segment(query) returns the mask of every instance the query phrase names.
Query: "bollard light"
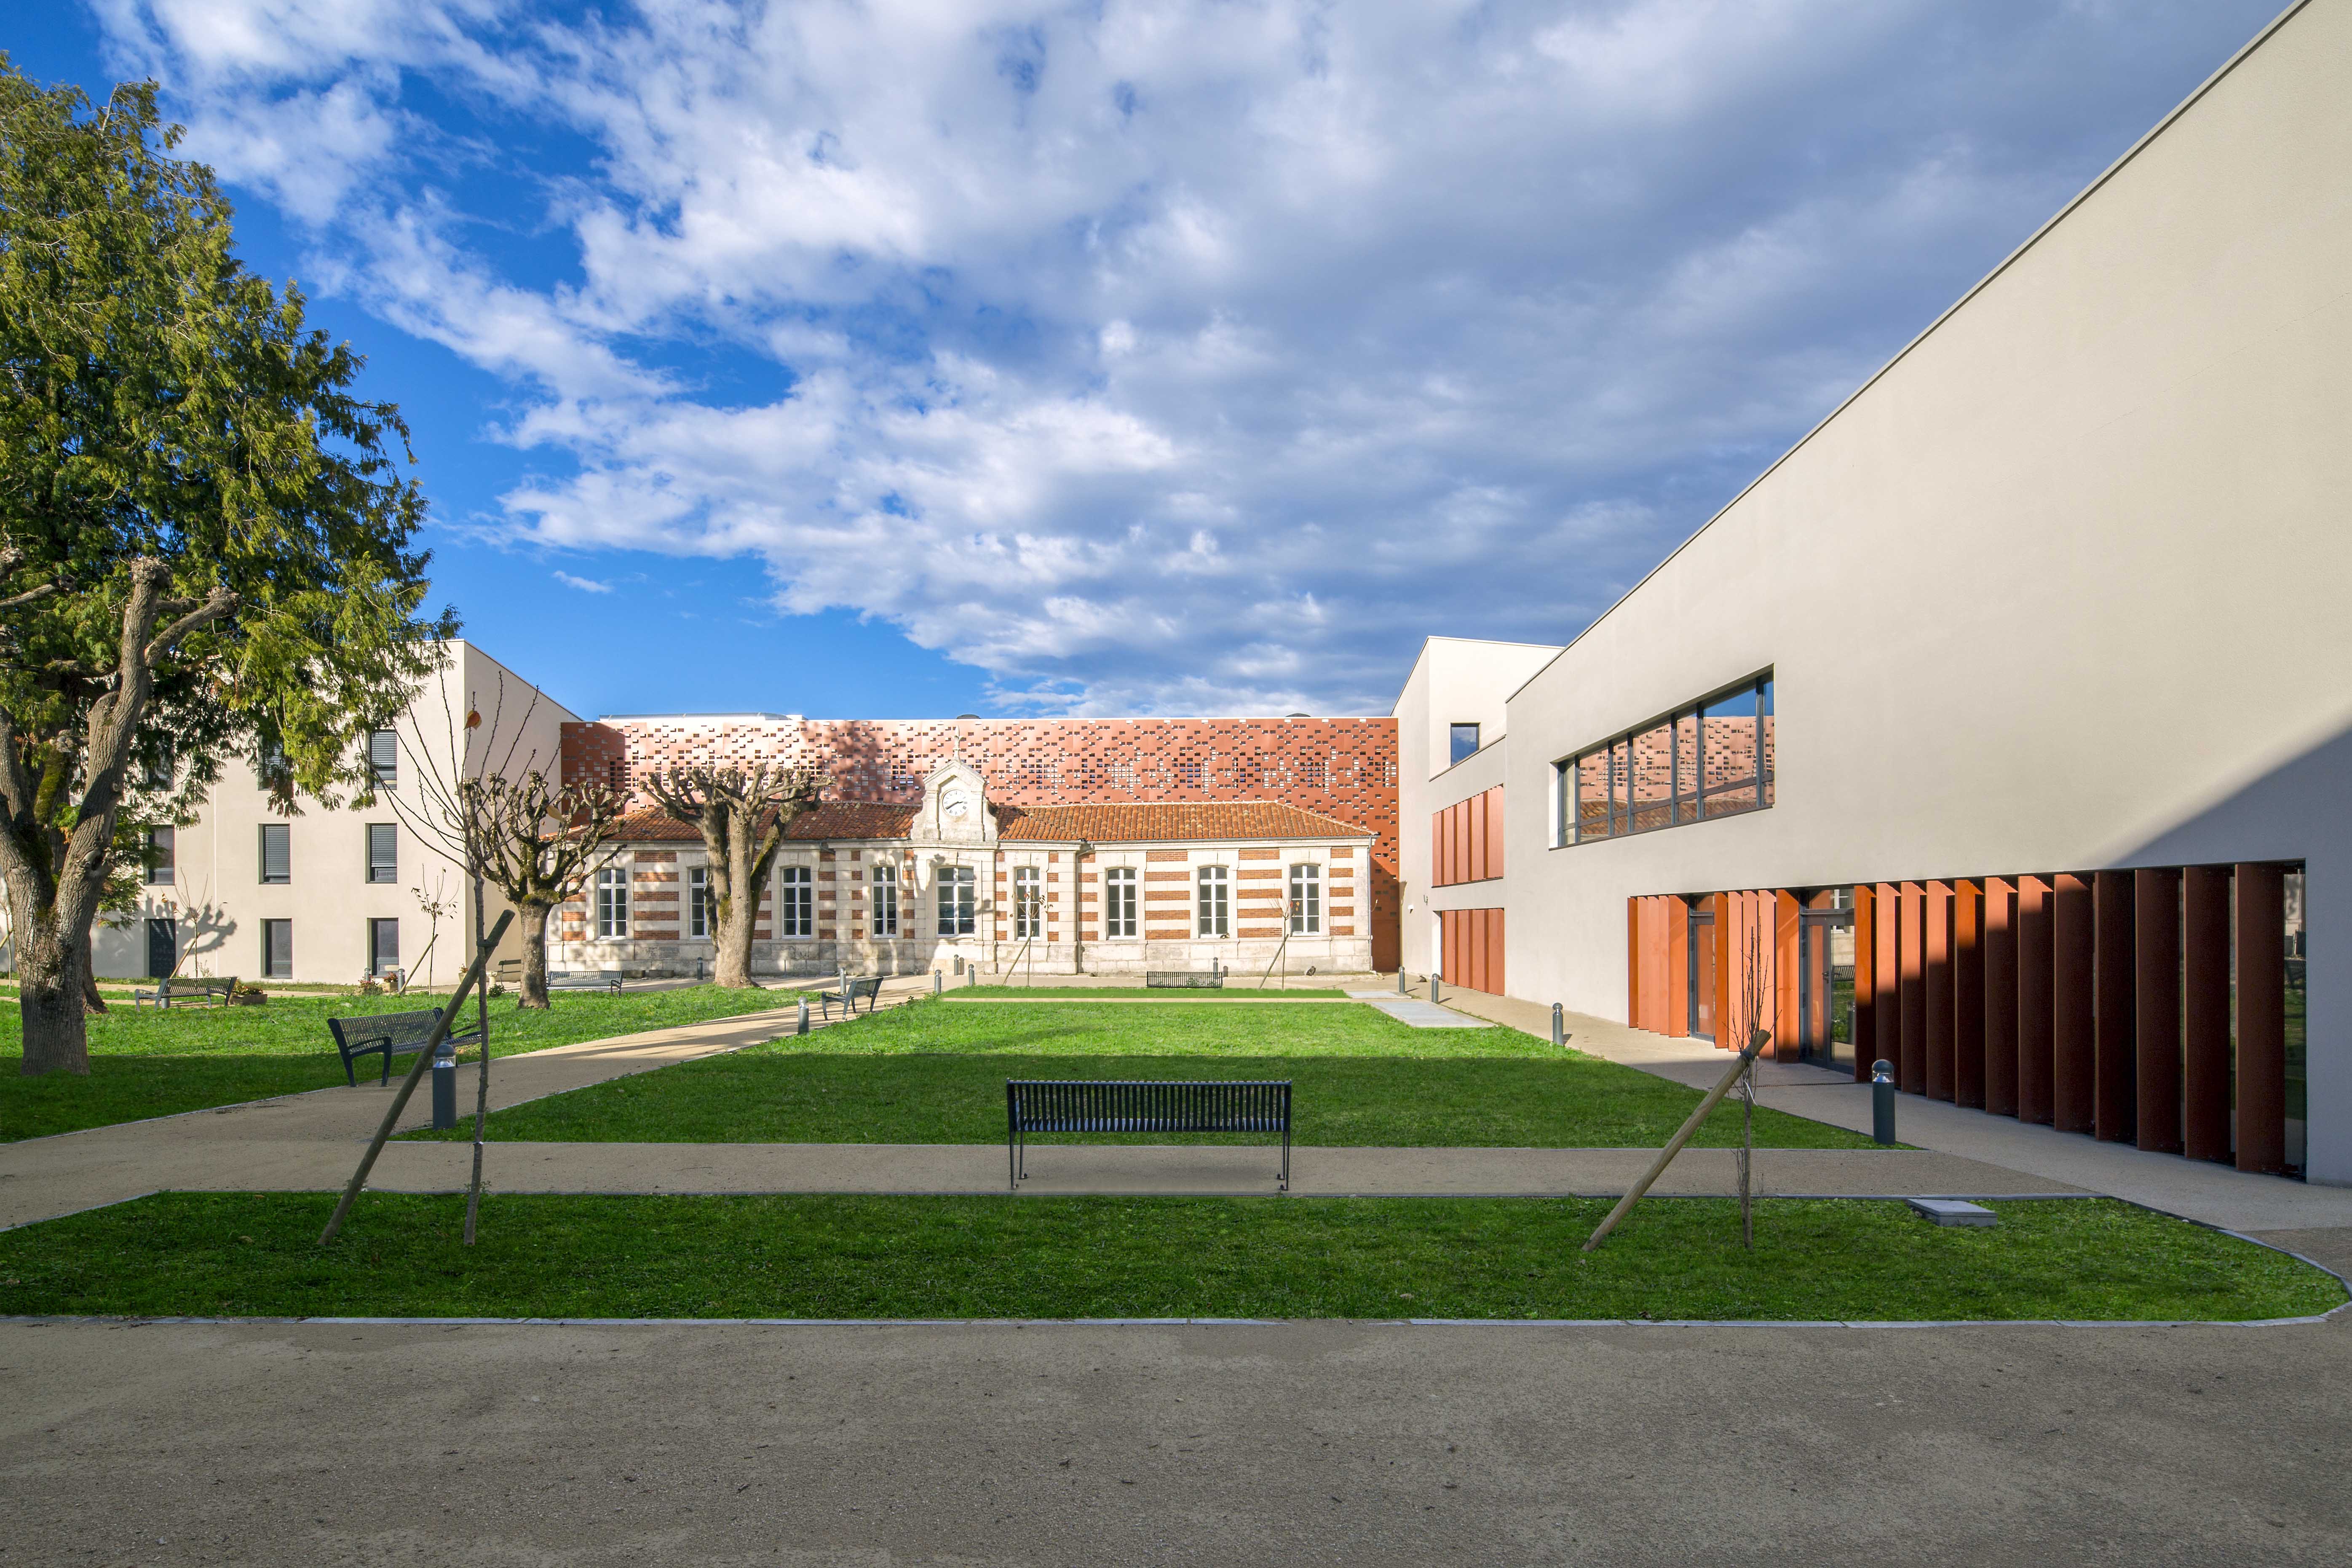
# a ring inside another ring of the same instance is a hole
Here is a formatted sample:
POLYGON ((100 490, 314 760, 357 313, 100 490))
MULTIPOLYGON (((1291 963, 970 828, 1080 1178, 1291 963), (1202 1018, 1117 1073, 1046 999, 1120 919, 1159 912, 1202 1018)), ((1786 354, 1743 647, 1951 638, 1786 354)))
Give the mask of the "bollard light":
POLYGON ((1400 995, 1404 995, 1408 994, 1408 980, 1406 973, 1401 967, 1397 976, 1397 991, 1400 995))
POLYGON ((1434 1005, 1442 1000, 1441 980, 1439 974, 1433 972, 1429 975, 1430 1001, 1434 1005))
POLYGON ((798 1010, 796 1034, 802 1036, 809 1035, 811 1026, 808 1000, 804 994, 798 999, 798 1010))
POLYGON ((1872 1073, 1874 1125, 1873 1137, 1881 1145, 1892 1145, 1896 1142, 1895 1126, 1895 1089, 1893 1063, 1880 1058, 1873 1064, 1872 1073))
POLYGON ((943 991, 943 973, 934 969, 932 975, 934 984, 933 988, 935 997, 940 995, 943 991))
POLYGON ((966 973, 967 982, 967 988, 977 985, 979 975, 978 967, 975 965, 967 969, 966 973))
POLYGON ((1564 1047, 1566 1037, 1564 1027, 1564 1013, 1562 1005, 1556 1002, 1551 1006, 1550 1012, 1551 1025, 1551 1043, 1556 1048, 1564 1047))
POLYGON ((432 1065, 432 1128, 437 1131, 450 1130, 457 1126, 457 1060, 454 1047, 446 1040, 437 1047, 432 1065))

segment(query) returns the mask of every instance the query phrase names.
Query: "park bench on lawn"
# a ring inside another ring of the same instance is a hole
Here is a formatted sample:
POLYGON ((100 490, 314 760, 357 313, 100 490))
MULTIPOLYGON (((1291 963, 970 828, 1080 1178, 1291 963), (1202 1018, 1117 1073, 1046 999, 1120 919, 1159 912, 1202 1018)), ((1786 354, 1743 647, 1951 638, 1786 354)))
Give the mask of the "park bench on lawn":
POLYGON ((133 989, 134 1008, 152 1004, 161 1009, 174 1005, 227 1005, 238 984, 237 978, 208 979, 166 977, 152 990, 133 989))
POLYGON ((881 978, 878 974, 871 977, 845 977, 838 989, 817 992, 824 1018, 830 1020, 830 1009, 836 1002, 844 1005, 845 1016, 855 1017, 858 997, 865 997, 867 1013, 874 1011, 877 1004, 881 978))
POLYGON ((1209 972, 1187 971, 1146 971, 1145 981, 1147 988, 1223 988, 1223 971, 1213 970, 1209 972))
POLYGON ((622 991, 622 972, 615 969, 593 971, 549 971, 548 986, 550 990, 608 990, 616 995, 622 991))
MULTIPOLYGON (((380 1085, 387 1082, 393 1057, 421 1051, 442 1016, 439 1008, 420 1011, 328 1019, 328 1025, 346 1070, 347 1080, 355 1088, 354 1061, 367 1054, 380 1054, 383 1058, 380 1085)), ((451 1052, 464 1046, 480 1044, 485 1037, 479 1032, 448 1036, 445 1044, 451 1052)))
POLYGON ((1139 1132, 1165 1133, 1279 1132, 1282 1147, 1280 1190, 1287 1191, 1291 1140, 1291 1081, 1052 1080, 1007 1080, 1008 1163, 1011 1188, 1025 1178, 1025 1143, 1028 1134, 1042 1132, 1139 1132))

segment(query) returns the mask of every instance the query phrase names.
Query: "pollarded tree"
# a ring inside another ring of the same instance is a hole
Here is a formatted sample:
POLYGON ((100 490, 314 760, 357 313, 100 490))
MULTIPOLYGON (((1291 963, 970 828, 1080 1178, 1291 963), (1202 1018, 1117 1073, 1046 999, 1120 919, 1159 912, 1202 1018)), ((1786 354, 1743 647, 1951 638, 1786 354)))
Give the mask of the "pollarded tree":
POLYGON ((407 436, 396 408, 352 395, 361 359, 305 325, 302 297, 248 273, 234 255, 230 209, 205 166, 168 156, 179 132, 158 122, 152 83, 122 86, 97 110, 77 89, 40 89, 0 56, 0 870, 10 909, 27 1074, 89 1070, 82 1002, 91 923, 104 899, 119 816, 138 768, 163 755, 180 759, 188 788, 202 789, 230 753, 265 759, 273 791, 289 806, 296 789, 328 802, 365 783, 359 738, 391 722, 431 666, 431 638, 455 635, 455 616, 420 617, 429 556, 410 544, 425 510, 420 490, 394 468, 407 436))
POLYGON ((730 766, 676 767, 656 771, 642 781, 644 789, 668 816, 698 828, 707 850, 709 888, 715 924, 715 984, 738 989, 753 986, 750 967, 759 895, 793 820, 814 806, 829 781, 809 766, 763 763, 747 768, 730 766))
POLYGON ((535 771, 515 780, 495 775, 462 783, 457 792, 467 818, 466 839, 478 847, 484 878, 516 910, 524 936, 525 956, 516 1005, 522 1008, 548 1008, 546 926, 551 911, 581 893, 592 873, 603 863, 621 816, 619 796, 604 787, 580 784, 556 787, 535 771))

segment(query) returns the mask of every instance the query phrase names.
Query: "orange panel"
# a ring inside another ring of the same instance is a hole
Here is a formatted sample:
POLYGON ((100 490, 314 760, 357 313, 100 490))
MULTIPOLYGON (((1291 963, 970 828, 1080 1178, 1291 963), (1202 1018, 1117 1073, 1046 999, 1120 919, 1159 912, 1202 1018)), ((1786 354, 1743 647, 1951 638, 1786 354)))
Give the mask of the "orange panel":
POLYGON ((2227 867, 2189 868, 2185 877, 2183 962, 2185 1017, 2183 1087, 2184 1152, 2189 1158, 2227 1162, 2231 1158, 2231 874, 2227 867))
POLYGON ((2094 1132, 2096 1127, 2095 991, 2095 923, 2091 883, 2084 878, 2062 873, 2053 879, 2053 1125, 2062 1131, 2094 1132))
POLYGON ((1688 1037, 1688 908, 1680 898, 1667 897, 1660 900, 1664 911, 1665 933, 1664 958, 1661 981, 1665 1010, 1662 1031, 1673 1037, 1688 1037))
POLYGON ((1868 1081, 1875 1044, 1876 1018, 1875 955, 1876 952, 1875 889, 1868 884, 1854 887, 1854 1009, 1853 1028, 1854 1042, 1854 1075, 1857 1081, 1868 1081))
POLYGON ((1875 970, 1875 1035, 1869 1047, 1876 1058, 1887 1061, 1900 1080, 1901 1033, 1900 959, 1901 906, 1897 884, 1881 883, 1875 886, 1875 950, 1873 959, 1875 970))
POLYGON ((2055 954, 2051 881, 2047 878, 2029 876, 2017 880, 2017 1016, 2018 1019, 2017 1115, 2021 1121, 2048 1125, 2053 1120, 2054 1032, 2053 968, 2055 954))
POLYGON ((1483 793, 1465 803, 1470 814, 1469 879, 1475 881, 1486 879, 1490 874, 1487 865, 1486 842, 1486 801, 1483 793))
POLYGON ((1641 1000, 1643 983, 1640 931, 1640 898, 1627 900, 1627 934, 1626 952, 1627 972, 1627 1022, 1630 1027, 1643 1027, 1641 1000))
POLYGON ((1446 837, 1444 812, 1439 811, 1432 816, 1431 875, 1433 888, 1450 885, 1446 871, 1446 837))
POLYGON ((1799 994, 1801 973, 1800 933, 1801 907, 1794 894, 1782 889, 1772 894, 1774 924, 1773 956, 1777 979, 1774 1020, 1774 1058, 1790 1062, 1800 1058, 1805 1043, 1801 1034, 1802 1022, 1799 994))
POLYGON ((1487 791, 1487 861, 1489 876, 1501 878, 1506 872, 1504 851, 1504 786, 1498 785, 1487 791))
POLYGON ((2237 1100, 2237 1165, 2242 1171, 2275 1173, 2284 1169, 2284 885, 2282 869, 2275 865, 2241 864, 2237 868, 2236 951, 2237 1100))
POLYGON ((1470 990, 1487 991, 1486 928, 1482 910, 1472 910, 1464 911, 1467 958, 1465 984, 1470 990))
POLYGON ((1490 989, 1499 995, 1507 993, 1505 957, 1505 910, 1499 907, 1487 910, 1488 926, 1490 989))
POLYGON ((2097 1139, 2113 1142, 2135 1142, 2137 1137, 2137 1007, 2135 1000, 2136 941, 2135 936, 2136 878, 2131 871, 2098 871, 2092 879, 2095 931, 2094 1003, 2094 1123, 2097 1139))
POLYGON ((2018 1112, 2018 1000, 2016 889, 2011 879, 1987 879, 1983 888, 1981 926, 1983 997, 1983 1108, 1991 1114, 2015 1116, 2018 1112))
POLYGON ((1471 879, 1470 847, 1471 817, 1466 803, 1459 803, 1453 808, 1455 868, 1456 880, 1465 882, 1471 879))
POLYGON ((1728 1023, 1734 1004, 1729 986, 1736 963, 1724 947, 1732 925, 1732 905, 1728 894, 1715 894, 1708 900, 1715 914, 1715 928, 1717 934, 1717 959, 1715 970, 1713 1000, 1717 1048, 1721 1049, 1737 1048, 1727 1043, 1732 1036, 1728 1023))
POLYGON ((1938 880, 1927 883, 1923 905, 1924 1047, 1927 1092, 1929 1098, 1948 1101, 1954 1099, 1954 994, 1952 968, 1953 889, 1950 883, 1938 880))
POLYGON ((2175 868, 2145 868, 2136 871, 2134 931, 2136 952, 2137 1142, 2141 1149, 2171 1153, 2181 1152, 2181 874, 2175 868))
POLYGON ((1954 1090, 1956 1104, 1975 1109, 1984 1108, 1984 1016, 1985 990, 1981 944, 1982 891, 1977 881, 1966 880, 1954 884, 1952 956, 1954 1022, 1954 1090))

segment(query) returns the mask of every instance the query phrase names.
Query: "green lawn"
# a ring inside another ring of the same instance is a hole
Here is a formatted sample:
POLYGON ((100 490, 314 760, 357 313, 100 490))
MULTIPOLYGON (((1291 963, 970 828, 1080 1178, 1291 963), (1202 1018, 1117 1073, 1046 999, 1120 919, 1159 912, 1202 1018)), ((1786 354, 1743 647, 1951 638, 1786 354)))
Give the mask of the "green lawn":
MULTIPOLYGON (((117 1004, 89 1021, 91 1075, 21 1078, 21 1029, 16 1007, 0 1007, 0 1141, 11 1141, 342 1084, 345 1077, 324 1023, 327 1017, 414 1010, 442 1005, 444 997, 273 996, 263 1007, 152 1009, 117 1004)), ((797 1005, 794 994, 777 991, 729 991, 701 986, 662 992, 558 994, 547 1012, 516 1010, 510 1000, 494 999, 490 1005, 492 1050, 498 1056, 797 1005)))
POLYGON ((332 1194, 175 1194, 155 1196, 0 1234, 0 1313, 566 1317, 1051 1317, 1917 1319, 2242 1319, 2323 1313, 2346 1300, 2333 1277, 2255 1245, 2108 1200, 1999 1202, 1996 1230, 1937 1228, 1894 1203, 1771 1200, 1759 1203, 1756 1251, 1738 1247, 1736 1205, 1727 1200, 1654 1200, 1592 1256, 1579 1250, 1606 1202, 1523 1199, 1307 1199, 488 1196, 478 1247, 460 1245, 461 1198, 370 1194, 335 1246, 314 1245, 332 1194))
MULTIPOLYGON (((1294 1082, 1295 1141, 1312 1146, 1630 1147, 1662 1145, 1701 1097, 1685 1087, 1509 1030, 1414 1030, 1365 1006, 1214 1005, 1087 1010, 1058 1005, 955 1007, 927 1003, 860 1018, 853 1024, 530 1102, 491 1117, 488 1135, 501 1141, 626 1142, 996 1142, 1004 1138, 1004 1082, 1008 1078, 1288 1079, 1294 1082)), ((1760 1108, 1756 1118, 1758 1142, 1780 1148, 1871 1148, 1866 1137, 1760 1108)), ((1738 1108, 1726 1104, 1700 1131, 1698 1145, 1720 1147, 1738 1141, 1738 1108)), ((1165 1136, 1099 1134, 1049 1142, 1154 1142, 1165 1136)), ((1223 1142, 1263 1142, 1264 1135, 1236 1135, 1223 1142)))

